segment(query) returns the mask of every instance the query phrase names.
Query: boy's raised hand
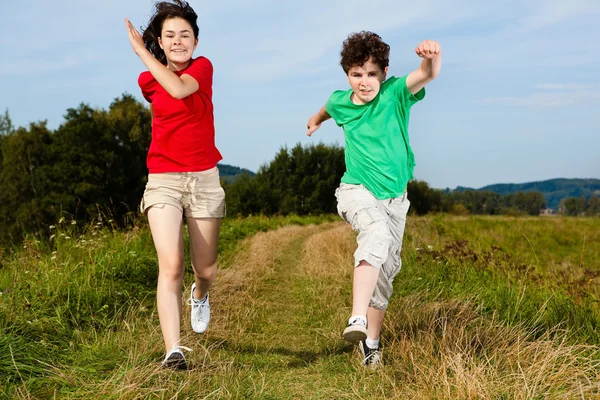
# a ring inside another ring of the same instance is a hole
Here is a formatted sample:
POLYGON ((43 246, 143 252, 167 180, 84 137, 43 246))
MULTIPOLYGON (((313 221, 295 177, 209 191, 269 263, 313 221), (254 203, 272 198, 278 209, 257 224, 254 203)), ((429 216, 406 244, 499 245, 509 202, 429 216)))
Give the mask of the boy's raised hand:
POLYGON ((439 43, 435 41, 431 40, 424 40, 416 47, 415 51, 418 56, 425 59, 432 59, 438 55, 441 51, 441 47, 439 43))

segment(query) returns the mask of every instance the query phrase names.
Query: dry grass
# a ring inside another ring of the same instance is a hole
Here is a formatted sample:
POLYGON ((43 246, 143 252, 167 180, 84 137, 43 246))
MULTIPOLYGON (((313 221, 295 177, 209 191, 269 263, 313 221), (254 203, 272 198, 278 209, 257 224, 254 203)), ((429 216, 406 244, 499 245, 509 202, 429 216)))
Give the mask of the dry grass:
MULTIPOLYGON (((493 317, 485 317, 474 301, 430 299, 418 294, 395 299, 389 309, 384 328, 384 359, 386 366, 378 373, 384 398, 421 399, 531 399, 539 398, 584 399, 600 397, 600 373, 599 348, 595 346, 571 344, 567 341, 568 333, 556 329, 540 332, 523 325, 510 327, 493 317)), ((338 297, 334 288, 350 285, 355 236, 348 226, 341 225, 311 237, 305 242, 302 266, 306 274, 329 288, 321 293, 324 303, 348 308, 348 303, 338 297)), ((360 380, 353 385, 356 394, 363 390, 364 381, 360 380)), ((343 317, 338 322, 338 326, 343 326, 343 317)), ((402 281, 402 273, 398 279, 402 281)))
MULTIPOLYGON (((159 362, 163 355, 163 345, 154 308, 149 308, 147 298, 131 305, 107 326, 80 333, 72 349, 86 354, 71 364, 45 366, 51 373, 47 379, 15 386, 11 396, 23 399, 48 398, 152 399, 374 399, 600 399, 600 347, 581 344, 565 326, 541 330, 538 317, 515 322, 492 312, 478 292, 469 293, 470 285, 461 292, 450 292, 439 283, 452 277, 435 269, 442 259, 455 269, 474 266, 473 253, 489 268, 500 266, 510 272, 516 256, 486 260, 483 256, 487 249, 483 244, 474 249, 468 244, 458 246, 454 233, 448 236, 448 226, 433 219, 419 219, 409 223, 405 244, 403 269, 396 279, 396 293, 392 300, 383 330, 383 368, 374 372, 363 368, 354 349, 342 341, 340 335, 350 311, 352 270, 355 235, 344 223, 287 227, 256 235, 243 241, 232 256, 221 261, 217 282, 211 293, 212 317, 210 329, 202 336, 194 334, 189 327, 188 307, 184 307, 182 344, 195 350, 187 356, 191 366, 189 371, 175 372, 159 369, 159 362), (417 251, 430 245, 433 250, 417 251)), ((490 234, 509 239, 506 232, 490 229, 490 234)), ((471 221, 454 218, 452 224, 471 221)), ((483 270, 479 264, 476 273, 483 270)))

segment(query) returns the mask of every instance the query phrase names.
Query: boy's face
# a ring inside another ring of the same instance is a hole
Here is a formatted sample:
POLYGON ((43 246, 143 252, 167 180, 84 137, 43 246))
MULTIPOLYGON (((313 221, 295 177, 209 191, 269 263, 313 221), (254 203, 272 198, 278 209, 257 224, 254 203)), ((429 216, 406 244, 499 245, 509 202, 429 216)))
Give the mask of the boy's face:
POLYGON ((388 69, 388 66, 383 70, 370 57, 362 66, 353 66, 348 72, 348 80, 353 91, 352 100, 354 104, 365 104, 373 100, 379 92, 382 84, 385 80, 388 69))

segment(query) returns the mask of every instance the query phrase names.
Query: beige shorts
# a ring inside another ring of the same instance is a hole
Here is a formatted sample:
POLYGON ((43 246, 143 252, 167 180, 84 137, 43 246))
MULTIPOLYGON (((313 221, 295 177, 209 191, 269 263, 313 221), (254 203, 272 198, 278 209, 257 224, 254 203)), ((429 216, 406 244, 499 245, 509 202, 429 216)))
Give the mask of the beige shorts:
POLYGON ((393 282, 402 265, 400 254, 401 252, 406 219, 410 204, 406 193, 396 198, 381 200, 377 199, 368 189, 361 185, 353 185, 342 183, 335 193, 338 201, 337 207, 339 215, 358 233, 357 240, 357 249, 354 254, 355 268, 363 260, 380 270, 378 281, 369 306, 383 310, 387 308, 393 289, 393 282))
POLYGON ((140 206, 140 211, 145 214, 149 208, 170 205, 177 207, 185 217, 200 218, 223 218, 226 212, 225 207, 225 193, 220 184, 218 167, 209 170, 200 172, 189 172, 149 174, 144 194, 140 206))

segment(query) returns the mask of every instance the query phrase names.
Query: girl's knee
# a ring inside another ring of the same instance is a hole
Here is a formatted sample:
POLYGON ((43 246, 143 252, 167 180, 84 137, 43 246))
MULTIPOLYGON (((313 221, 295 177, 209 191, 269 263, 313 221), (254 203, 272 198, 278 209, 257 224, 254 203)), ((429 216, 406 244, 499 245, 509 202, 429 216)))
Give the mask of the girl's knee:
POLYGON ((161 279, 166 279, 173 282, 182 281, 184 277, 184 268, 182 262, 178 263, 160 264, 159 269, 159 275, 161 279))
POLYGON ((213 280, 216 275, 216 262, 212 263, 213 264, 194 265, 194 272, 197 277, 202 280, 213 280))

